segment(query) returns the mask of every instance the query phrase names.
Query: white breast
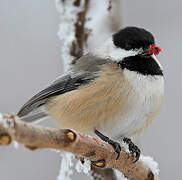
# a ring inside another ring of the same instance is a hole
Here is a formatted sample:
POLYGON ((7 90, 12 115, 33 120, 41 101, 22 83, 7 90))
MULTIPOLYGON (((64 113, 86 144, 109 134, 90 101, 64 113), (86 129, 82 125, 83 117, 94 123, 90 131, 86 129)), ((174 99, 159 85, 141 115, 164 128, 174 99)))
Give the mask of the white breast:
POLYGON ((126 105, 124 108, 124 113, 120 114, 117 115, 113 121, 109 121, 101 127, 100 128, 101 131, 106 134, 115 139, 121 138, 121 136, 125 137, 129 137, 141 132, 150 122, 155 116, 159 110, 162 103, 162 99, 164 90, 164 81, 163 76, 145 76, 135 72, 134 71, 124 70, 124 75, 125 77, 131 85, 132 86, 132 90, 128 96, 127 102, 126 103, 125 101, 126 105))

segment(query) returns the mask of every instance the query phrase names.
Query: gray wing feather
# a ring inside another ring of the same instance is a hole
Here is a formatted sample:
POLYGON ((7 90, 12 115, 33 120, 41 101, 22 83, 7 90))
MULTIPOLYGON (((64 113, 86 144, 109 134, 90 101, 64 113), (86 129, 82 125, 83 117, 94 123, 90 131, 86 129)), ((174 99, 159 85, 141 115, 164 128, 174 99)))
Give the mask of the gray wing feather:
POLYGON ((59 78, 50 85, 40 92, 34 96, 26 103, 23 106, 20 110, 17 115, 20 117, 25 117, 26 115, 26 121, 33 121, 32 116, 35 120, 39 118, 36 117, 44 117, 46 116, 46 112, 41 113, 43 112, 38 109, 42 109, 43 105, 47 102, 50 97, 62 94, 76 89, 83 85, 84 85, 88 83, 92 80, 96 78, 100 69, 101 66, 107 63, 111 63, 111 60, 107 59, 102 59, 92 55, 92 54, 88 53, 80 58, 76 63, 71 69, 72 73, 63 76, 59 78))
MULTIPOLYGON (((88 83, 96 77, 93 73, 83 71, 83 72, 68 74, 69 75, 65 75, 59 78, 46 88, 34 96, 26 103, 23 106, 19 111, 17 115, 20 117, 23 117, 28 115, 29 114, 31 115, 32 112, 37 110, 40 107, 45 104, 46 104, 47 100, 51 97, 65 93, 76 89, 83 85, 84 85, 88 83)), ((45 114, 45 113, 41 115, 44 116, 45 114)), ((29 121, 33 121, 31 120, 26 120, 29 121)))
POLYGON ((38 107, 38 109, 32 112, 27 115, 20 117, 21 120, 24 121, 30 122, 37 121, 37 120, 42 121, 43 119, 48 117, 48 115, 45 111, 40 108, 40 110, 38 107))

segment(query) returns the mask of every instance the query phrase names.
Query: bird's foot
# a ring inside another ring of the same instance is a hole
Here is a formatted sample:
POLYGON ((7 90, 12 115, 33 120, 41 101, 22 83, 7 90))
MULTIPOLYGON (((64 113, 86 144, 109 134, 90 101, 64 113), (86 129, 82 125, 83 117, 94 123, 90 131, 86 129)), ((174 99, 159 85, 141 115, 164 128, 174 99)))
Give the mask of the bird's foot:
POLYGON ((112 140, 108 137, 99 132, 100 131, 95 130, 95 133, 99 138, 108 143, 112 146, 114 150, 117 154, 117 156, 116 160, 119 158, 121 150, 121 147, 119 143, 112 140))
POLYGON ((135 161, 136 163, 139 159, 141 152, 139 148, 137 148, 139 147, 135 145, 131 140, 132 139, 126 138, 125 139, 124 137, 123 142, 127 144, 128 146, 129 151, 134 155, 135 159, 134 163, 135 161))

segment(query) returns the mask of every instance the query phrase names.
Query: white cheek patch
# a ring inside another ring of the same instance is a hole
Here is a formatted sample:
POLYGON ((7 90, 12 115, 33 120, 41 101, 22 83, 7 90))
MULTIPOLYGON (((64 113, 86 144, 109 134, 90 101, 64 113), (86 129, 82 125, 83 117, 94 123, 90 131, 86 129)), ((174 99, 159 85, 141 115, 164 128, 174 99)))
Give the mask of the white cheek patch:
POLYGON ((116 61, 120 61, 124 58, 126 57, 133 56, 137 55, 139 51, 131 50, 126 50, 119 48, 113 47, 109 52, 109 54, 108 54, 112 60, 116 61))
POLYGON ((131 50, 127 50, 119 48, 116 47, 113 42, 112 38, 109 38, 104 44, 104 45, 98 48, 93 50, 92 53, 95 55, 105 59, 108 58, 114 61, 118 61, 117 62, 122 60, 123 58, 131 56, 134 56, 140 53, 141 51, 142 53, 142 47, 141 49, 131 50))

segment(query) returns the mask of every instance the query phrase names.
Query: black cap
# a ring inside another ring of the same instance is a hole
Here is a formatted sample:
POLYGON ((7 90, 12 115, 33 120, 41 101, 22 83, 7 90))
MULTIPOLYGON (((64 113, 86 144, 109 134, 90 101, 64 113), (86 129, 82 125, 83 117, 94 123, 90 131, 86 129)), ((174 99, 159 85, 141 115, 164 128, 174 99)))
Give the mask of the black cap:
POLYGON ((126 50, 137 49, 141 48, 146 49, 151 45, 154 44, 154 38, 152 34, 148 31, 144 30, 146 29, 135 27, 127 27, 123 29, 122 29, 118 32, 114 34, 113 35, 113 41, 116 47, 118 47, 126 50))

